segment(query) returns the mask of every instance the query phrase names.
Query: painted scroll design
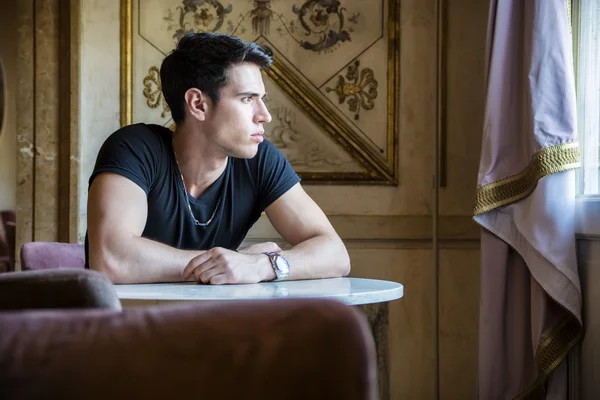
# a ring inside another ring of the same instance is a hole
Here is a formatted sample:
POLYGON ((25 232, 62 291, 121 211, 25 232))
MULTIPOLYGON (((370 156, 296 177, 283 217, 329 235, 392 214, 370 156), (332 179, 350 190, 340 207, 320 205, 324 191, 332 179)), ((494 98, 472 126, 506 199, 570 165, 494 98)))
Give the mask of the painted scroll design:
MULTIPOLYGON (((347 1, 331 1, 301 0, 292 6, 289 2, 289 8, 298 12, 284 10, 280 15, 281 7, 277 8, 277 0, 240 0, 246 3, 251 3, 250 7, 246 7, 242 13, 238 12, 240 3, 229 0, 233 7, 225 0, 198 1, 181 1, 182 6, 172 8, 177 11, 176 16, 185 11, 185 2, 191 7, 196 6, 195 12, 190 8, 178 24, 169 30, 182 28, 177 35, 182 35, 187 31, 217 31, 231 34, 235 28, 239 36, 246 30, 252 30, 265 36, 278 36, 280 42, 282 36, 287 36, 289 40, 284 39, 287 50, 289 45, 293 47, 302 40, 317 44, 323 39, 314 39, 310 37, 312 30, 308 33, 300 22, 299 13, 303 6, 313 5, 311 11, 313 15, 312 21, 307 12, 303 17, 315 25, 325 26, 325 22, 330 23, 335 18, 324 18, 328 10, 317 10, 314 5, 328 3, 339 6, 338 11, 344 19, 344 29, 352 35, 359 35, 352 30, 352 25, 366 20, 358 13, 352 14, 340 5, 343 3, 351 8, 351 3, 347 1), (215 4, 221 5, 223 10, 227 12, 219 23, 217 19, 215 4), (274 13, 269 14, 265 9, 268 9, 274 13), (290 38, 290 32, 294 35, 290 38), (217 28, 218 23, 222 24, 217 28)), ((305 141, 318 141, 321 145, 320 151, 329 158, 325 167, 318 167, 309 161, 312 171, 302 172, 308 180, 320 183, 346 182, 395 184, 394 170, 393 151, 387 155, 385 160, 381 160, 369 148, 357 147, 356 141, 361 142, 354 134, 351 124, 347 126, 337 119, 327 132, 328 136, 338 145, 342 146, 345 152, 338 155, 335 149, 329 149, 328 142, 321 142, 318 137, 306 136, 305 141), (357 171, 357 163, 364 167, 364 171, 357 171), (346 154, 350 156, 351 162, 345 159, 346 154), (343 165, 340 170, 339 163, 343 165)), ((328 96, 337 105, 332 108, 345 109, 345 114, 354 119, 363 121, 370 114, 366 111, 374 108, 374 103, 379 100, 378 85, 382 83, 375 78, 374 73, 370 76, 365 72, 357 64, 355 78, 349 78, 351 66, 347 66, 348 71, 336 73, 328 78, 329 82, 318 90, 323 94, 329 85, 328 96), (371 85, 365 83, 372 80, 371 85)), ((397 37, 398 5, 394 0, 390 1, 389 32, 393 33, 390 37, 388 60, 395 66, 391 74, 388 70, 388 81, 386 86, 389 104, 395 104, 395 97, 391 93, 397 93, 397 89, 398 61, 390 55, 397 54, 397 37)), ((168 107, 161 95, 158 68, 153 75, 149 69, 144 81, 144 95, 149 107, 160 110, 162 117, 168 118, 168 107)), ((314 99, 306 90, 299 93, 302 99, 311 99, 307 107, 306 101, 296 104, 302 109, 312 116, 313 106, 317 109, 333 105, 322 98, 314 99)), ((294 71, 286 71, 283 65, 278 65, 279 72, 276 80, 272 73, 268 76, 278 82, 283 78, 294 89, 298 83, 294 71)), ((330 53, 343 46, 343 41, 339 40, 329 47, 326 43, 323 51, 308 50, 316 53, 325 52, 330 53)), ((388 144, 393 142, 392 138, 394 122, 387 122, 388 132, 388 144)), ((286 90, 286 94, 296 100, 296 90, 286 90)), ((319 115, 327 121, 335 114, 331 108, 330 114, 319 115)), ((294 130, 304 135, 303 129, 295 125, 294 130)), ((352 42, 360 38, 352 36, 352 42)), ((172 36, 167 32, 167 38, 172 36)), ((274 118, 273 124, 278 121, 274 118)))
MULTIPOLYGON (((244 21, 251 17, 253 34, 269 36, 272 21, 277 20, 281 25, 277 28, 277 33, 283 36, 288 35, 304 49, 319 53, 325 51, 331 51, 342 43, 351 40, 352 27, 345 28, 346 19, 344 13, 347 9, 342 7, 340 0, 307 0, 299 6, 293 4, 292 11, 296 16, 297 21, 292 20, 288 22, 282 13, 277 13, 272 10, 271 3, 277 0, 254 0, 254 9, 244 15, 240 15, 239 20, 235 26, 232 22, 229 26, 230 30, 228 33, 235 35, 244 21)), ((356 25, 359 21, 359 13, 355 13, 347 21, 356 25)))
POLYGON ((205 31, 216 32, 221 28, 225 20, 226 15, 231 13, 233 8, 230 3, 226 8, 219 0, 183 0, 181 6, 177 6, 175 11, 169 9, 167 16, 162 18, 169 23, 168 27, 168 31, 175 30, 173 37, 177 42, 180 39, 186 34, 192 32, 207 32, 205 31))
MULTIPOLYGON (((305 49, 317 52, 331 48, 340 42, 349 41, 351 38, 349 30, 344 29, 344 15, 343 13, 346 9, 342 7, 340 1, 334 0, 308 0, 298 8, 295 4, 291 10, 297 15, 301 26, 304 30, 305 36, 317 35, 318 41, 313 43, 305 40, 300 40, 299 43, 305 49)), ((354 15, 351 21, 355 23, 358 21, 358 15, 354 15)))
POLYGON ((146 99, 147 106, 153 109, 158 108, 162 108, 160 117, 165 118, 170 111, 170 109, 163 95, 160 80, 159 68, 153 65, 149 70, 148 75, 143 80, 144 85, 143 94, 146 99))
POLYGON ((295 129, 296 125, 296 117, 294 112, 286 107, 282 106, 278 106, 273 108, 271 112, 273 119, 271 125, 265 133, 266 138, 270 141, 285 154, 286 158, 296 167, 306 168, 341 167, 347 163, 335 155, 330 154, 319 143, 301 134, 295 129))
POLYGON ((271 34, 271 26, 274 21, 278 22, 277 35, 287 35, 301 47, 307 50, 319 53, 325 51, 332 51, 342 43, 351 40, 352 27, 346 27, 347 24, 358 24, 361 13, 355 13, 346 19, 345 13, 346 9, 339 0, 307 0, 299 5, 294 4, 291 11, 295 15, 297 20, 287 21, 283 14, 273 11, 272 4, 275 0, 254 0, 253 9, 244 14, 240 14, 236 22, 226 18, 233 10, 233 6, 229 4, 225 7, 219 0, 183 0, 182 5, 178 6, 173 10, 169 9, 167 16, 162 19, 168 22, 168 31, 174 30, 173 39, 178 40, 189 32, 215 32, 221 29, 226 20, 226 28, 222 30, 232 35, 239 35, 245 33, 244 22, 250 20, 253 34, 268 36, 271 34))
POLYGON ((339 104, 347 102, 350 111, 355 113, 354 119, 359 121, 359 114, 361 109, 370 110, 374 108, 374 101, 378 95, 377 91, 378 83, 374 76, 373 70, 369 68, 365 68, 359 71, 360 61, 355 59, 355 62, 349 66, 345 78, 341 75, 338 76, 338 84, 333 88, 327 87, 325 92, 335 92, 338 96, 339 104))
MULTIPOLYGON (((273 20, 280 24, 276 30, 279 35, 288 36, 304 49, 319 53, 325 51, 332 51, 343 42, 351 40, 352 27, 345 29, 346 20, 344 15, 345 9, 339 0, 307 0, 299 6, 293 4, 292 11, 298 21, 292 20, 288 22, 283 14, 272 11, 271 3, 277 0, 254 0, 254 9, 244 15, 240 15, 236 26, 232 22, 229 26, 230 30, 228 33, 235 35, 245 21, 251 17, 253 33, 267 36, 271 33, 270 28, 273 20)), ((359 21, 359 13, 355 13, 347 21, 356 25, 359 21)))

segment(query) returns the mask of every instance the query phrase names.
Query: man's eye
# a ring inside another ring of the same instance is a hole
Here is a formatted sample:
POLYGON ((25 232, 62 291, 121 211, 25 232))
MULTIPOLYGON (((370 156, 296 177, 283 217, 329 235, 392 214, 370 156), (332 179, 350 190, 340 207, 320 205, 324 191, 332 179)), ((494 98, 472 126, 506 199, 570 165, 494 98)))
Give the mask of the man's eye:
POLYGON ((249 97, 243 97, 242 100, 244 103, 251 103, 253 100, 253 98, 248 96, 249 97))

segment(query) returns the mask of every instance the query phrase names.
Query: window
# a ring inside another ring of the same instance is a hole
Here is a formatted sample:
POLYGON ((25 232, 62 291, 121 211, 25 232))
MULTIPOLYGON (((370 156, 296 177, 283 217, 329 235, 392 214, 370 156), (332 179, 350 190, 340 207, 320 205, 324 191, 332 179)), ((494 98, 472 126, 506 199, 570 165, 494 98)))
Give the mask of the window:
POLYGON ((578 195, 600 195, 600 176, 599 172, 600 162, 600 36, 600 0, 572 0, 572 5, 568 4, 571 14, 573 39, 574 63, 576 80, 578 123, 578 128, 582 159, 582 168, 578 171, 577 190, 578 195))
POLYGON ((575 211, 575 231, 581 237, 591 235, 600 236, 600 175, 599 171, 600 161, 600 0, 567 0, 567 6, 571 16, 573 40, 574 65, 576 82, 578 130, 582 159, 582 166, 577 172, 577 196, 575 211))

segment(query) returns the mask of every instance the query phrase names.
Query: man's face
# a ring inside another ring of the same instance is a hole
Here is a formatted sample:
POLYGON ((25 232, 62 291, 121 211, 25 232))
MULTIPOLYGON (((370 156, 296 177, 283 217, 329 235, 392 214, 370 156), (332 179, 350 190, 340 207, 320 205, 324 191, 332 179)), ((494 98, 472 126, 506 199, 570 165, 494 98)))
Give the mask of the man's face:
POLYGON ((258 66, 250 63, 243 63, 229 68, 228 84, 221 89, 219 101, 211 110, 207 117, 205 126, 210 134, 213 144, 227 156, 239 158, 251 158, 256 155, 259 143, 263 142, 264 125, 272 120, 264 101, 266 94, 261 72, 258 66))

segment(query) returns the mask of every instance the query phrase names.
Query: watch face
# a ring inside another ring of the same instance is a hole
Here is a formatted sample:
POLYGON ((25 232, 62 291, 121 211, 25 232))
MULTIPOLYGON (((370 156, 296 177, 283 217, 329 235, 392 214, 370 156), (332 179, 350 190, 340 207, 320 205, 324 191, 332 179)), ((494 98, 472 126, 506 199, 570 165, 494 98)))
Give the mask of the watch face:
POLYGON ((289 264, 285 258, 279 255, 276 259, 276 263, 277 269, 282 272, 281 273, 285 275, 289 274, 290 268, 289 264))

